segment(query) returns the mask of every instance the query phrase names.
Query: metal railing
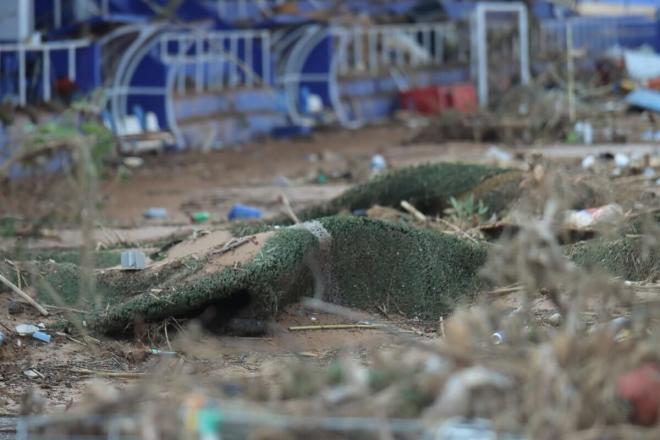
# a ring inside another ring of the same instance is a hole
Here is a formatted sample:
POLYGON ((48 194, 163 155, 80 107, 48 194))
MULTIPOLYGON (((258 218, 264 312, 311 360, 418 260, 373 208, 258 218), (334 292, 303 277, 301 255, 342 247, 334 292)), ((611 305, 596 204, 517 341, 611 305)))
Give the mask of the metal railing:
POLYGON ((52 97, 51 64, 50 54, 56 51, 66 51, 67 55, 67 76, 71 81, 75 81, 76 77, 76 50, 90 45, 90 40, 86 39, 80 39, 78 40, 71 40, 47 42, 36 44, 19 43, 5 44, 0 44, 0 55, 3 53, 16 53, 18 60, 18 69, 16 77, 16 82, 18 85, 18 100, 21 107, 27 104, 28 85, 27 64, 27 55, 31 53, 37 53, 41 63, 42 87, 42 99, 46 102, 50 101, 52 97))
MULTIPOLYGON (((77 17, 98 16, 106 17, 109 16, 110 10, 110 4, 109 0, 87 0, 87 1, 76 4, 76 12, 77 17)), ((53 0, 53 24, 55 28, 60 28, 63 24, 63 0, 53 0)))
POLYGON ((207 91, 220 91, 228 88, 249 87, 257 85, 270 84, 271 74, 270 35, 269 31, 249 30, 221 31, 181 33, 165 33, 160 38, 160 53, 161 61, 178 69, 176 88, 179 94, 185 93, 188 73, 192 73, 195 92, 200 93, 207 91))
POLYGON ((363 26, 359 27, 337 27, 332 30, 338 40, 338 44, 343 47, 343 57, 339 65, 339 75, 348 75, 368 73, 373 74, 385 69, 397 68, 402 69, 441 65, 447 61, 447 54, 445 47, 447 40, 456 36, 456 28, 453 24, 437 23, 430 24, 396 25, 363 26))
POLYGON ((561 53, 567 51, 567 27, 571 27, 572 40, 570 46, 574 49, 584 50, 588 55, 597 55, 613 48, 620 47, 636 47, 646 44, 653 44, 658 36, 658 27, 655 21, 647 17, 615 17, 609 18, 575 17, 562 20, 545 21, 541 22, 538 30, 532 37, 533 53, 539 55, 561 53))
POLYGON ((214 0, 217 6, 217 13, 220 18, 232 20, 235 19, 242 20, 255 18, 253 14, 254 12, 258 12, 266 16, 272 15, 274 7, 283 3, 286 0, 214 0))
POLYGON ((517 22, 517 29, 508 23, 507 27, 516 30, 518 35, 517 46, 520 82, 527 85, 531 80, 530 70, 529 51, 528 12, 527 7, 521 2, 484 2, 478 4, 471 16, 471 69, 473 76, 477 79, 479 103, 481 107, 487 107, 489 98, 489 65, 488 61, 489 47, 487 35, 487 15, 492 14, 514 14, 517 22))

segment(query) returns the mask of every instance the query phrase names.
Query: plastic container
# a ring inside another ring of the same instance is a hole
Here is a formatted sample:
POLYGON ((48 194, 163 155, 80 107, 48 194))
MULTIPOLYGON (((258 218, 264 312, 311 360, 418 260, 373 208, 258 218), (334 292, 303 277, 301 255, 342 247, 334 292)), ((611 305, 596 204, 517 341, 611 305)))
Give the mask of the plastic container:
POLYGON ((36 325, 26 324, 20 324, 15 327, 16 332, 21 336, 28 336, 40 330, 36 325))
POLYGON ((167 218, 167 209, 163 208, 152 207, 152 208, 147 209, 143 214, 144 217, 148 219, 163 219, 167 218))
POLYGON ((121 255, 121 263, 122 269, 127 270, 143 270, 146 266, 146 258, 144 253, 138 250, 129 250, 127 251, 123 251, 121 255))
POLYGON ((379 174, 383 172, 387 169, 387 162, 384 156, 380 154, 375 154, 370 161, 370 167, 372 174, 379 174))
POLYGON ((200 223, 208 221, 210 219, 210 215, 209 212, 205 211, 200 211, 198 212, 194 212, 191 216, 191 220, 196 223, 200 223))
POLYGON ((258 219, 262 218, 262 212, 259 208, 253 207, 247 205, 239 204, 235 204, 231 209, 228 214, 228 218, 230 221, 250 219, 258 219))
POLYGON ((41 341, 46 343, 50 343, 52 337, 48 334, 40 331, 35 331, 32 335, 33 338, 41 341))
POLYGON ((622 207, 617 204, 609 204, 604 206, 576 211, 567 211, 565 218, 565 226, 574 229, 587 229, 608 224, 615 224, 623 220, 625 214, 622 207))

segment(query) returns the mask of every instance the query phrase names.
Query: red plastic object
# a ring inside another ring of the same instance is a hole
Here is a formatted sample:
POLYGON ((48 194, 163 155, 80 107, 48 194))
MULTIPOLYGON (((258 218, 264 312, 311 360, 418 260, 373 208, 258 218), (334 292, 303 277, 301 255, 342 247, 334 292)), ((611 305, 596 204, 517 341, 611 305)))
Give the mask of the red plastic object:
POLYGON ((636 369, 628 372, 620 376, 617 382, 617 392, 618 396, 628 401, 632 407, 631 420, 637 424, 647 426, 652 426, 657 422, 660 410, 660 365, 653 363, 647 363, 636 369))
POLYGON ((660 78, 654 78, 647 80, 647 88, 656 90, 660 90, 660 78))
POLYGON ((477 108, 477 102, 476 91, 473 85, 465 83, 448 86, 435 86, 411 89, 400 94, 401 108, 411 110, 427 115, 433 115, 438 114, 450 108, 462 112, 474 112, 477 108))
POLYGON ((416 88, 400 93, 401 107, 408 110, 412 110, 422 114, 431 115, 440 113, 448 107, 448 95, 445 87, 441 86, 431 86, 433 87, 416 88))
POLYGON ((470 113, 477 110, 477 99, 475 87, 471 84, 458 84, 450 86, 449 95, 449 106, 461 112, 470 113))

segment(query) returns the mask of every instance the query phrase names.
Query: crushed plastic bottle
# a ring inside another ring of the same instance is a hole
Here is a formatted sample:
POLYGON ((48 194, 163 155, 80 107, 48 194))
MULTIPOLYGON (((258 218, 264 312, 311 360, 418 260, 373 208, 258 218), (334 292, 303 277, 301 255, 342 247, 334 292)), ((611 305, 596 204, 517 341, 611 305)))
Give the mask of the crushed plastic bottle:
POLYGON ((574 229, 586 229, 596 227, 602 225, 615 223, 623 219, 624 215, 623 208, 617 204, 610 204, 599 207, 586 209, 576 211, 567 211, 565 217, 564 223, 566 227, 574 229))
POLYGON ((370 163, 370 167, 372 174, 379 174, 383 172, 387 169, 387 162, 384 156, 380 154, 376 154, 371 157, 370 163))

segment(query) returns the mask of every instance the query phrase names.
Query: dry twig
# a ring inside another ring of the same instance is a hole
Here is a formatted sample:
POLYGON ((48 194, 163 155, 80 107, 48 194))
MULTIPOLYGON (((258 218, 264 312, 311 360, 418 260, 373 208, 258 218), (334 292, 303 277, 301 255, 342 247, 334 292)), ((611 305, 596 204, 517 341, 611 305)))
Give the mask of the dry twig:
POLYGON ((15 285, 1 274, 0 275, 0 281, 8 287, 15 293, 31 305, 37 310, 44 316, 48 316, 49 314, 47 310, 30 296, 15 285))

